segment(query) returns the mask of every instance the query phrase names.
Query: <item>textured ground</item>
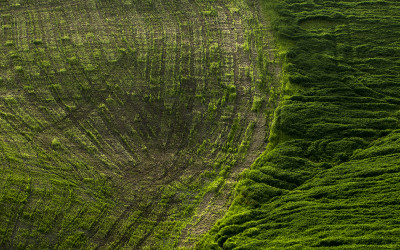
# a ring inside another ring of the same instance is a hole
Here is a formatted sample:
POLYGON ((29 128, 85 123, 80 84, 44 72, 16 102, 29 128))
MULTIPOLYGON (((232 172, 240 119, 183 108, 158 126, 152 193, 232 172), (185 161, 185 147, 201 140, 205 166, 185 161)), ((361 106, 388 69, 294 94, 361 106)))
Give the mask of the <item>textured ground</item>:
POLYGON ((274 58, 269 27, 261 15, 258 1, 165 1, 105 0, 71 1, 46 0, 40 1, 0 1, 0 248, 40 249, 53 248, 87 249, 92 248, 163 248, 190 247, 225 213, 231 201, 233 187, 240 172, 249 166, 264 148, 273 111, 279 98, 278 80, 279 68, 274 58))
POLYGON ((400 69, 400 45, 398 41, 400 34, 400 5, 398 1, 366 1, 358 0, 336 1, 306 1, 284 0, 280 1, 264 1, 266 11, 273 22, 281 54, 285 55, 283 71, 284 97, 277 110, 268 148, 256 161, 251 170, 246 172, 237 189, 237 195, 225 218, 217 224, 198 247, 206 249, 304 249, 310 248, 373 249, 396 249, 400 246, 399 201, 400 153, 399 149, 400 69))

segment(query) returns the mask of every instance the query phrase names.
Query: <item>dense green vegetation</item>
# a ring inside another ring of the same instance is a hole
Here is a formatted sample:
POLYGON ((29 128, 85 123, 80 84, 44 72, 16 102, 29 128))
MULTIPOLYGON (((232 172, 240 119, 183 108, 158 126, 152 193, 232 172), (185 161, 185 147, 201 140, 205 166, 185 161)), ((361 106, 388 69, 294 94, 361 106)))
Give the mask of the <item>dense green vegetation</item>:
POLYGON ((145 248, 166 249, 191 246, 221 218, 229 206, 233 188, 240 172, 249 167, 265 146, 268 128, 279 97, 278 65, 273 56, 270 31, 260 15, 258 2, 236 1, 91 0, 86 1, 36 0, 0 0, 0 248, 27 249, 44 249, 145 248))
POLYGON ((246 171, 236 189, 237 193, 234 202, 224 219, 218 222, 205 238, 197 245, 200 249, 301 249, 309 247, 325 248, 329 247, 367 249, 394 249, 400 247, 400 205, 398 196, 400 175, 399 125, 400 91, 400 25, 400 2, 393 0, 380 1, 350 0, 336 1, 264 0, 264 10, 271 19, 278 39, 281 54, 284 59, 283 100, 277 109, 268 148, 254 163, 251 170, 246 171))
POLYGON ((171 249, 196 247, 200 249, 245 249, 328 248, 392 249, 400 246, 400 202, 397 194, 400 188, 400 60, 400 3, 396 0, 377 1, 371 0, 193 0, 189 1, 137 0, 100 0, 78 1, 44 0, 0 0, 0 249, 171 249))

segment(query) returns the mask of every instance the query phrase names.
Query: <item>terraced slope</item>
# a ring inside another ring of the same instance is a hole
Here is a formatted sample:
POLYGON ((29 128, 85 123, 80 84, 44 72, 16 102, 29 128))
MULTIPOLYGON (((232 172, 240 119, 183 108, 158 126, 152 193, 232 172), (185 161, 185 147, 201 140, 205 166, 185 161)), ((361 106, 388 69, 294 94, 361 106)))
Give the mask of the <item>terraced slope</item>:
POLYGON ((281 47, 280 52, 286 55, 284 71, 285 97, 276 111, 276 116, 270 139, 273 143, 253 165, 252 170, 246 172, 237 189, 237 195, 232 206, 223 220, 216 225, 197 247, 204 249, 304 249, 308 248, 375 249, 397 249, 400 245, 399 197, 400 155, 399 147, 400 71, 400 14, 400 2, 395 0, 379 1, 348 0, 338 1, 320 0, 309 1, 284 0, 280 1, 265 1, 265 10, 269 12, 281 47))
POLYGON ((240 172, 249 166, 264 148, 273 111, 279 98, 279 65, 275 62, 268 25, 260 16, 258 1, 222 1, 100 0, 78 1, 42 0, 1 0, 0 8, 0 248, 29 249, 155 248, 162 249, 192 246, 225 212, 231 201, 231 192, 240 172))

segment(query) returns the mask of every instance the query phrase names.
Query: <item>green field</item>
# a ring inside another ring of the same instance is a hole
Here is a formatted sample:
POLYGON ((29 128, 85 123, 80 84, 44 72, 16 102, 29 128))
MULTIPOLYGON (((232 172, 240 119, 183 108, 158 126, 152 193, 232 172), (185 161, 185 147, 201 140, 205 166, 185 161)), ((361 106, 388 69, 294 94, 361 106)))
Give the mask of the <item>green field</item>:
POLYGON ((400 3, 396 0, 377 1, 357 0, 172 0, 90 0, 86 1, 36 0, 0 0, 0 249, 289 249, 319 248, 394 249, 400 246, 400 58, 400 3))
POLYGON ((275 111, 275 117, 267 149, 244 174, 236 189, 235 200, 223 220, 219 221, 198 246, 205 249, 301 249, 316 248, 321 249, 334 247, 344 249, 396 249, 400 247, 400 199, 399 195, 400 185, 399 115, 400 101, 400 1, 305 1, 285 0, 281 1, 264 1, 264 10, 268 13, 277 38, 279 51, 283 56, 282 101, 275 111))
POLYGON ((248 168, 265 147, 273 114, 279 99, 279 59, 275 60, 272 33, 261 13, 259 4, 242 1, 91 1, 0 1, 0 127, 1 131, 0 144, 0 248, 34 249, 149 248, 165 249, 191 246, 223 216, 231 202, 233 188, 240 173, 248 168))

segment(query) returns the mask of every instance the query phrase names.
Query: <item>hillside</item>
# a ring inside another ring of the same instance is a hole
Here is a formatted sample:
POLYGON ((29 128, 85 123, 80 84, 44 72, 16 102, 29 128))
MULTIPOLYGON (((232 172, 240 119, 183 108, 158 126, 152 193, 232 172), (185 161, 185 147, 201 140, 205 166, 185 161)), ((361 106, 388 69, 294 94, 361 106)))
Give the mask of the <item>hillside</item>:
POLYGON ((149 248, 164 249, 193 246, 227 210, 232 199, 232 190, 240 173, 252 163, 265 147, 273 112, 279 100, 279 64, 274 57, 270 27, 260 15, 260 4, 243 1, 218 1, 104 0, 74 1, 48 0, 0 0, 0 248, 27 249, 88 249, 149 248))
POLYGON ((400 2, 396 0, 377 1, 373 0, 188 0, 182 1, 140 0, 0 0, 0 249, 294 249, 317 248, 394 249, 400 246, 399 196, 400 184, 400 42, 400 2))
POLYGON ((373 249, 397 249, 400 245, 399 204, 400 153, 399 149, 400 67, 400 45, 398 39, 400 35, 400 1, 365 1, 357 0, 335 1, 306 1, 285 0, 281 1, 264 1, 265 11, 273 22, 273 26, 278 40, 280 54, 284 57, 282 101, 276 111, 268 148, 244 174, 236 189, 237 195, 224 220, 219 221, 198 246, 203 249, 306 249, 310 248, 373 249))

